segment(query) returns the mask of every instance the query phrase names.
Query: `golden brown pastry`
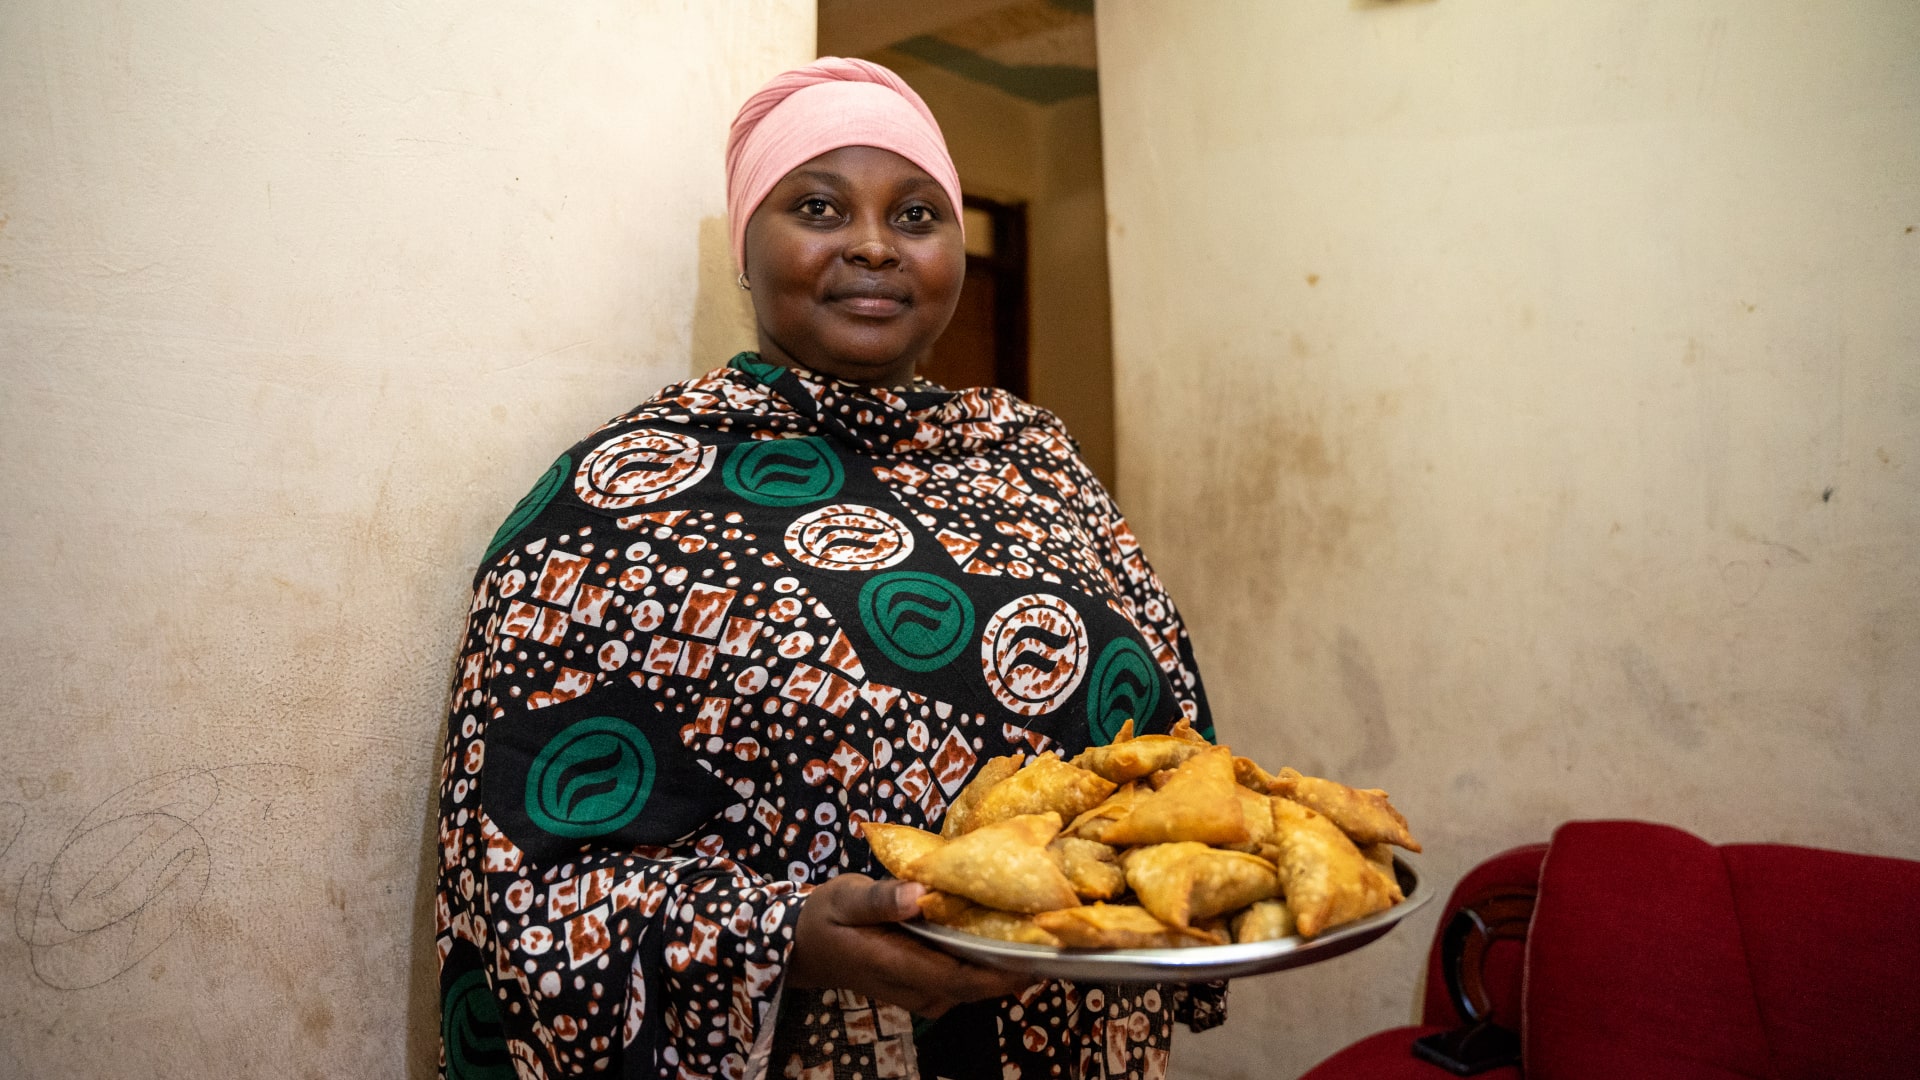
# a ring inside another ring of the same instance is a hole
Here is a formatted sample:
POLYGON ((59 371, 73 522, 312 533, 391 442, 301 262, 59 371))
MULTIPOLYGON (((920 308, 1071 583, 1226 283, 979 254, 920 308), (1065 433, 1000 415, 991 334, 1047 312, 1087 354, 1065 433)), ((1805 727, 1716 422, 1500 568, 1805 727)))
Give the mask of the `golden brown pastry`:
POLYGON ((978 824, 975 818, 975 808, 991 789, 1020 769, 1021 758, 1017 754, 988 759, 955 797, 948 810, 941 828, 941 835, 950 840, 970 830, 978 824))
POLYGON ((1278 776, 1203 739, 1183 720, 1167 735, 1135 736, 1129 720, 1111 746, 1088 750, 1068 764, 1054 754, 990 759, 955 799, 939 834, 887 822, 862 825, 876 860, 900 877, 929 887, 919 904, 927 921, 1002 940, 1092 948, 1154 948, 1313 936, 1403 900, 1388 841, 1419 850, 1403 820, 1381 791, 1354 789, 1284 768, 1278 776), (1117 783, 1095 769, 1129 779, 1117 783))
POLYGON ((1101 830, 1101 842, 1117 845, 1141 845, 1187 841, 1224 845, 1246 843, 1251 834, 1235 796, 1231 752, 1227 747, 1210 747, 1201 750, 1177 768, 1163 787, 1137 798, 1124 814, 1101 830))
POLYGON ((1163 769, 1173 768, 1207 746, 1170 735, 1148 735, 1132 737, 1130 719, 1112 743, 1087 749, 1073 759, 1072 764, 1097 774, 1115 783, 1124 783, 1163 769))
POLYGON ((1071 885, 1045 849, 1061 828, 1061 819, 1057 813, 1018 816, 977 828, 914 861, 908 868, 910 879, 996 909, 1030 914, 1078 905, 1079 901, 1071 885))
POLYGON ((968 909, 978 907, 973 902, 962 897, 936 890, 930 889, 923 893, 917 904, 923 918, 930 922, 950 925, 968 909))
POLYGON ((860 824, 860 832, 867 841, 874 856, 894 877, 904 880, 912 880, 907 868, 921 857, 945 845, 947 841, 935 834, 901 824, 867 821, 860 824))
POLYGON ((1273 823, 1267 797, 1257 793, 1243 785, 1236 784, 1234 792, 1249 830, 1248 840, 1243 843, 1224 845, 1238 851, 1262 854, 1264 849, 1271 847, 1273 831, 1273 823))
POLYGON ((1141 905, 1162 921, 1177 927, 1189 927, 1195 920, 1211 918, 1278 895, 1280 886, 1275 866, 1256 856, 1240 852, 1213 848, 1193 841, 1132 848, 1121 857, 1127 881, 1141 905))
POLYGON ((1295 922, 1291 911, 1283 901, 1270 899, 1256 902, 1234 916, 1231 925, 1233 939, 1237 944, 1278 939, 1292 936, 1296 931, 1295 922))
POLYGON ((1304 775, 1284 766, 1270 786, 1270 793, 1286 797, 1323 814, 1358 844, 1387 842, 1417 853, 1422 849, 1410 832, 1406 820, 1389 802, 1385 791, 1377 789, 1354 789, 1334 781, 1304 775))
POLYGON ((1067 948, 1114 949, 1163 948, 1225 944, 1225 936, 1195 929, 1168 926, 1140 906, 1098 903, 1034 915, 1034 924, 1054 935, 1067 948))
POLYGON ((1215 744, 1193 728, 1190 720, 1184 716, 1174 724, 1169 733, 1171 737, 1199 745, 1204 748, 1215 744))
POLYGON ((1128 783, 1120 786, 1101 804, 1075 818, 1063 832, 1068 835, 1104 843, 1105 830, 1115 821, 1126 815, 1135 801, 1144 795, 1145 791, 1136 783, 1128 783))
POLYGON ((1393 902, 1378 870, 1362 856, 1351 840, 1325 816, 1286 798, 1274 797, 1271 802, 1274 817, 1279 876, 1287 904, 1293 912, 1300 936, 1309 939, 1328 929, 1389 907, 1393 902))
POLYGON ((1275 778, 1250 759, 1236 756, 1233 760, 1236 782, 1260 794, 1273 794, 1271 786, 1275 778))
POLYGON ((964 828, 970 830, 1018 815, 1057 812, 1064 821, 1070 821, 1104 801, 1117 788, 1114 783, 1084 769, 1068 764, 1053 754, 1043 754, 991 787, 972 807, 970 819, 964 828))
POLYGON ((1126 875, 1118 864, 1115 849, 1099 842, 1061 835, 1049 843, 1047 850, 1072 884, 1077 895, 1084 900, 1110 900, 1123 892, 1127 886, 1126 875))
POLYGON ((942 908, 935 914, 926 914, 927 921, 979 936, 1004 941, 1058 947, 1062 944, 1057 937, 1035 924, 1034 916, 1014 913, 969 904, 959 908, 942 908))
POLYGON ((1383 843, 1359 845, 1361 853, 1381 876, 1392 901, 1397 904, 1406 898, 1399 885, 1390 845, 1383 843))

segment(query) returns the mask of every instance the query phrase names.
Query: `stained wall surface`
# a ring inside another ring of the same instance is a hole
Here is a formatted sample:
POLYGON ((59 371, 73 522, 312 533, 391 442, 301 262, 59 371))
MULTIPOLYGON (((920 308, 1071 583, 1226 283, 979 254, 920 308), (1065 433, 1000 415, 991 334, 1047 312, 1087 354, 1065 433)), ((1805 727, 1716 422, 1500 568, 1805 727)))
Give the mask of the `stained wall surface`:
POLYGON ((429 814, 449 665, 472 567, 497 523, 558 450, 666 382, 718 364, 752 339, 725 245, 722 150, 733 108, 767 76, 812 56, 812 0, 479 5, 423 0, 377 5, 13 0, 0 15, 0 578, 0 1076, 29 1080, 214 1076, 427 1077, 435 1057, 429 814))
MULTIPOLYGON (((1675 823, 1716 842, 1776 840, 1920 858, 1913 779, 1920 766, 1920 398, 1920 6, 1901 0, 1812 5, 1786 0, 1241 3, 1099 4, 1098 12, 1122 489, 1128 512, 1190 622, 1223 737, 1263 758, 1391 790, 1428 845, 1425 867, 1444 890, 1470 864, 1573 818, 1638 817, 1675 823)), ((1408 1021, 1432 912, 1377 945, 1324 966, 1238 983, 1226 1027, 1175 1047, 1179 1077, 1287 1077, 1365 1033, 1408 1021)))

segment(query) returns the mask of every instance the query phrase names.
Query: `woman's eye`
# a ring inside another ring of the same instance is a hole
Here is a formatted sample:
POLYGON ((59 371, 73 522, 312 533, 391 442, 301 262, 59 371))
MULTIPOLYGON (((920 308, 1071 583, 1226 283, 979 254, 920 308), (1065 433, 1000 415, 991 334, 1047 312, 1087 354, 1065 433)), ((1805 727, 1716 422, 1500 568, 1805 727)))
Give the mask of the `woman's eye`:
POLYGON ((921 206, 913 206, 903 210, 900 216, 902 221, 912 224, 929 224, 937 219, 931 207, 921 206))
POLYGON ((833 209, 831 205, 827 200, 820 198, 811 198, 803 201, 799 208, 804 215, 811 217, 824 217, 831 214, 833 209))

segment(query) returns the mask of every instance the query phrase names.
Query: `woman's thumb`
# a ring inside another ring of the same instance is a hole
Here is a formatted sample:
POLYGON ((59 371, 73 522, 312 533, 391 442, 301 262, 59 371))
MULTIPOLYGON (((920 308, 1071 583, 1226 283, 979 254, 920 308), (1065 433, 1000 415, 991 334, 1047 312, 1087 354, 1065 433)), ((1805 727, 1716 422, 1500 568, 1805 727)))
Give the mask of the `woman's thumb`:
POLYGON ((903 921, 918 915, 918 900, 925 891, 924 886, 909 882, 868 879, 862 882, 847 881, 846 894, 837 905, 839 922, 845 925, 867 925, 903 921))

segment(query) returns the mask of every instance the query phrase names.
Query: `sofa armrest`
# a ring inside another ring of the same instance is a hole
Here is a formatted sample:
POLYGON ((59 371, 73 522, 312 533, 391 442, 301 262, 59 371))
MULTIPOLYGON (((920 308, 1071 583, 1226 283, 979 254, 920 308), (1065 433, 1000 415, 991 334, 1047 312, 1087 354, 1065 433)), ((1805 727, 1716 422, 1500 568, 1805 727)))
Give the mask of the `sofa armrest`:
POLYGON ((1522 1057, 1519 1034, 1494 1022, 1494 1002, 1486 984, 1485 965, 1489 951, 1497 941, 1524 941, 1536 899, 1537 888, 1509 884, 1489 889, 1460 906, 1443 929, 1440 944, 1440 964, 1448 995, 1465 1026, 1415 1039, 1412 1055, 1463 1077, 1518 1063, 1522 1057))
MULTIPOLYGON (((1512 848, 1488 858, 1463 875, 1451 891, 1430 943, 1419 1016, 1422 1025, 1445 1029, 1472 1023, 1474 1018, 1461 1011, 1450 995, 1445 950, 1446 929, 1456 911, 1475 907, 1488 898, 1511 893, 1530 895, 1537 887, 1547 844, 1538 843, 1512 848)), ((1524 949, 1517 939, 1502 938, 1490 941, 1475 966, 1482 989, 1491 1002, 1494 1021, 1517 1031, 1521 1027, 1524 949)))
POLYGON ((1493 1021, 1494 1003, 1485 982, 1485 961, 1492 946, 1499 941, 1524 941, 1537 897, 1537 888, 1508 886, 1488 892, 1459 909, 1444 929, 1441 941, 1441 967, 1448 995, 1457 1013, 1471 1025, 1493 1021))

